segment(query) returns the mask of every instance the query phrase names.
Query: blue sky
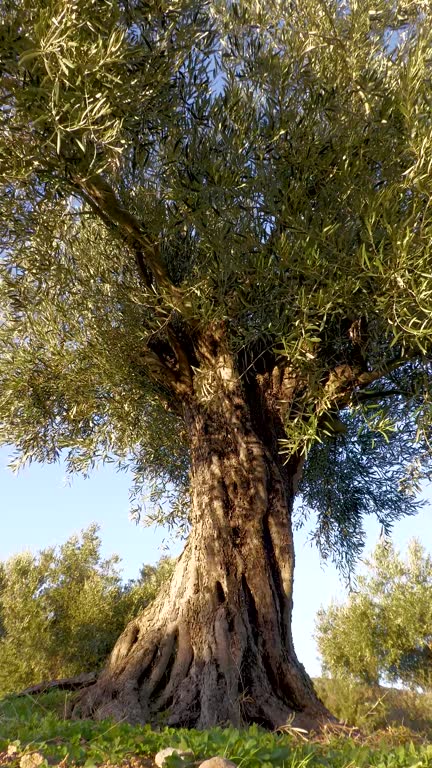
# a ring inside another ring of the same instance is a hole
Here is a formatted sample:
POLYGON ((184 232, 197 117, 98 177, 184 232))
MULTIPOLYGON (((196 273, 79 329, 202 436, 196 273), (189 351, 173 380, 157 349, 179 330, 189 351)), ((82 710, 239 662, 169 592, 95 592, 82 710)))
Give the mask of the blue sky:
MULTIPOLYGON (((142 564, 156 562, 163 553, 164 542, 169 543, 169 534, 164 530, 139 527, 128 519, 128 477, 108 467, 98 470, 88 480, 76 476, 70 485, 65 482, 65 471, 61 465, 42 466, 32 465, 17 476, 7 469, 8 452, 0 448, 0 483, 1 503, 0 560, 25 549, 34 551, 61 543, 93 522, 100 523, 104 555, 119 554, 122 559, 124 580, 136 577, 142 564)), ((334 566, 321 564, 316 550, 308 541, 307 529, 296 533, 296 561, 293 632, 297 655, 311 675, 319 675, 320 666, 313 637, 315 616, 319 606, 328 604, 332 598, 342 599, 346 591, 334 566)), ((393 538, 399 548, 404 549, 409 539, 414 536, 420 538, 427 549, 432 552, 432 493, 428 491, 428 504, 416 518, 407 518, 395 525, 393 538)), ((379 525, 371 520, 367 525, 369 550, 375 545, 380 531, 379 525)), ((174 555, 179 552, 179 544, 170 549, 174 555)))

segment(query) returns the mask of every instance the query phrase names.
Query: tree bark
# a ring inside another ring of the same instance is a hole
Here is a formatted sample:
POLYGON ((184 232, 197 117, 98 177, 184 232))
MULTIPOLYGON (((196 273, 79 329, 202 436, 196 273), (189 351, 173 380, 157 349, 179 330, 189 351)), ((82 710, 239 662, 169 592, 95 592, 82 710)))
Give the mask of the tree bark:
POLYGON ((302 462, 298 456, 284 466, 278 452, 279 417, 269 403, 269 388, 264 380, 247 394, 240 383, 228 355, 218 354, 211 374, 217 381, 217 392, 206 404, 196 391, 183 403, 191 450, 192 532, 171 580, 152 604, 125 629, 96 685, 82 691, 74 713, 83 716, 124 718, 133 723, 156 722, 163 712, 165 724, 203 729, 218 725, 257 723, 273 729, 292 720, 297 727, 316 728, 331 717, 316 695, 311 682, 295 654, 291 631, 294 555, 291 516, 294 495, 302 462))

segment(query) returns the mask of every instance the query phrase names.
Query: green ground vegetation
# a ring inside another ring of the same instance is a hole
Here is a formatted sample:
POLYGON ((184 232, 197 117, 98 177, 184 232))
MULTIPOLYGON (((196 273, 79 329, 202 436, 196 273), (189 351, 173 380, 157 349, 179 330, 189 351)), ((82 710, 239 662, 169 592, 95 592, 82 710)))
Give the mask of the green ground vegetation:
POLYGON ((331 712, 341 721, 357 727, 365 734, 371 737, 377 734, 394 732, 399 734, 400 738, 409 740, 419 735, 432 743, 432 694, 413 690, 361 684, 345 678, 323 678, 313 680, 316 690, 331 712))
MULTIPOLYGON (((202 731, 163 728, 153 731, 150 726, 134 727, 121 723, 66 720, 65 715, 70 699, 70 694, 52 692, 38 697, 6 697, 0 704, 0 760, 14 768, 18 766, 23 754, 37 753, 43 756, 46 765, 82 765, 88 768, 99 765, 151 766, 155 752, 167 746, 175 746, 192 752, 191 764, 215 755, 225 756, 244 768, 271 768, 278 765, 287 768, 352 768, 357 767, 396 768, 432 766, 432 745, 427 743, 432 734, 422 733, 391 722, 366 736, 347 731, 339 734, 328 732, 316 740, 307 740, 303 734, 289 727, 282 733, 269 733, 255 726, 240 731, 231 728, 202 731)), ((423 716, 432 708, 430 697, 422 695, 423 716)), ((363 705, 367 705, 365 689, 357 688, 358 701, 364 696, 363 705)), ((413 702, 401 693, 401 705, 413 702)), ((367 695, 375 694, 370 689, 367 695)))

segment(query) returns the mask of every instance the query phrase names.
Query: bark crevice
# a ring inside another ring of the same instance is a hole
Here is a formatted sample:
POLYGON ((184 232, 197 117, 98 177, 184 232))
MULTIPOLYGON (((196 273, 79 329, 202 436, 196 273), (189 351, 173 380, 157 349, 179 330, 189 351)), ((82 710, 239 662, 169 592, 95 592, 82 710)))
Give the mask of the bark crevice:
POLYGON ((278 616, 279 630, 284 642, 287 640, 286 635, 287 626, 286 621, 286 596, 284 592, 282 577, 277 559, 270 529, 269 517, 267 514, 263 519, 263 540, 269 564, 269 568, 271 576, 271 583, 274 593, 275 603, 279 609, 278 616))

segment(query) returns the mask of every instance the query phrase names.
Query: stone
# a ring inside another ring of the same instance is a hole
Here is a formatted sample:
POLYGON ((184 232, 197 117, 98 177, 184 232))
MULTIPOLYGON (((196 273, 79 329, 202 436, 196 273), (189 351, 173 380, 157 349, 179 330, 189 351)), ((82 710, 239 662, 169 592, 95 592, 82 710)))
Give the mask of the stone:
POLYGON ((178 757, 186 760, 190 760, 194 755, 190 752, 186 752, 172 747, 168 747, 161 750, 155 755, 154 762, 158 768, 162 768, 165 764, 167 758, 172 755, 176 755, 178 757))
POLYGON ((200 763, 199 768, 237 768, 237 764, 225 758, 219 756, 215 756, 200 763))
POLYGON ((20 760, 20 768, 38 768, 45 762, 45 758, 41 753, 37 752, 32 752, 23 755, 20 760))

